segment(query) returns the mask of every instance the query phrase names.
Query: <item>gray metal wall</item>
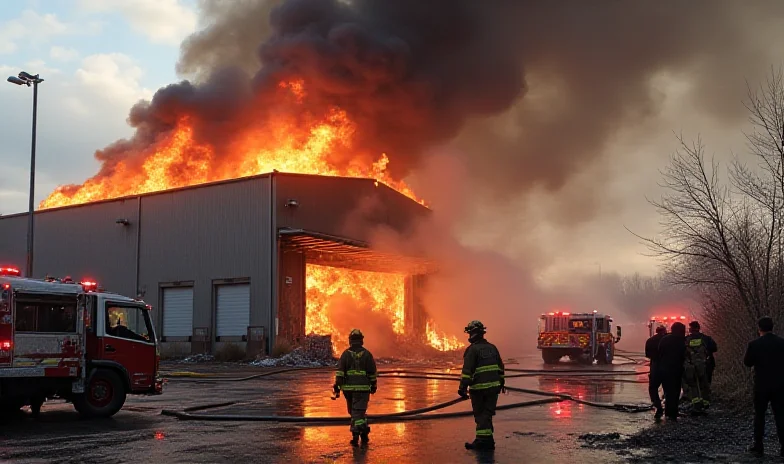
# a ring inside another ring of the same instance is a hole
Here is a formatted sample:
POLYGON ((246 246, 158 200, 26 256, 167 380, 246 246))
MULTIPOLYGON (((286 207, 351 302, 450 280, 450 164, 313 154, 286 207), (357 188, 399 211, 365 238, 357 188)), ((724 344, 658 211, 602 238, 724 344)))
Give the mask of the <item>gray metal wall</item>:
POLYGON ((424 217, 430 213, 428 209, 394 190, 379 183, 377 187, 372 179, 326 177, 289 174, 278 174, 275 179, 276 187, 277 226, 308 230, 363 241, 370 241, 380 224, 403 233, 414 224, 416 219, 424 217), (285 207, 288 200, 296 200, 299 205, 295 208, 285 207))
MULTIPOLYGON (((364 241, 370 240, 377 225, 381 224, 404 232, 415 218, 429 214, 429 210, 391 189, 370 180, 286 174, 279 173, 264 176, 61 209, 36 212, 35 276, 54 275, 96 279, 108 290, 131 296, 143 291, 145 300, 154 307, 157 330, 161 329, 160 286, 181 282, 194 282, 194 327, 210 328, 210 338, 214 341, 214 283, 227 279, 248 279, 251 285, 251 326, 264 326, 270 347, 274 342, 279 295, 277 245, 273 231, 283 227, 297 228, 364 241), (298 200, 298 208, 286 208, 288 199, 298 200), (127 219, 128 225, 116 224, 117 219, 127 219)), ((13 264, 25 267, 27 217, 23 214, 0 218, 0 264, 13 264)))
MULTIPOLYGON (((71 208, 37 212, 35 219, 34 277, 42 278, 48 275, 63 277, 68 275, 77 281, 87 278, 96 279, 107 289, 130 296, 135 296, 136 231, 135 222, 138 199, 129 199, 71 208), (117 225, 116 220, 123 218, 132 222, 129 226, 117 225)), ((0 261, 7 260, 8 255, 24 273, 26 250, 27 214, 8 218, 0 218, 0 261)))
POLYGON ((194 282, 194 326, 211 328, 211 336, 214 341, 214 281, 231 279, 249 279, 251 287, 251 326, 264 326, 268 335, 271 327, 271 265, 273 242, 270 208, 270 177, 252 179, 163 193, 142 197, 141 210, 141 244, 140 289, 145 292, 145 300, 156 308, 160 306, 160 284, 187 281, 194 282))
POLYGON ((9 265, 18 266, 23 273, 25 272, 26 258, 27 215, 16 215, 12 216, 0 217, 0 266, 4 266, 9 265))

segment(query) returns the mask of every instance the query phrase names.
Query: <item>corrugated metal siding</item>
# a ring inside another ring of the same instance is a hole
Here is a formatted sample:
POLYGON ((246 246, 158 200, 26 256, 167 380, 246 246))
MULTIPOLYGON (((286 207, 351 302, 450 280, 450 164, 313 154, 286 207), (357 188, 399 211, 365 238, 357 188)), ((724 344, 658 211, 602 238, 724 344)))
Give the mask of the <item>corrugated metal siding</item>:
POLYGON ((388 187, 381 184, 376 186, 373 180, 363 179, 325 177, 279 174, 276 178, 276 199, 278 228, 288 227, 296 229, 302 229, 364 241, 370 241, 374 234, 377 226, 382 224, 400 232, 406 231, 415 224, 414 219, 424 217, 430 213, 428 209, 388 187), (295 200, 299 203, 296 208, 286 207, 286 202, 291 199, 295 200))
POLYGON ((170 287, 162 289, 163 299, 161 307, 163 314, 163 331, 162 335, 165 337, 190 337, 193 333, 193 287, 170 287))
POLYGON ((216 335, 219 337, 227 337, 246 336, 248 332, 248 328, 250 319, 250 284, 232 284, 230 285, 220 285, 216 287, 216 335))
MULTIPOLYGON (((131 296, 135 295, 135 272, 137 199, 131 199, 104 203, 83 207, 37 212, 35 218, 34 277, 41 278, 48 274, 59 277, 70 275, 75 280, 86 278, 96 279, 107 290, 131 296), (125 226, 116 223, 116 219, 127 219, 131 225, 125 226)), ((15 240, 16 255, 21 255, 16 263, 23 270, 25 266, 27 218, 23 215, 0 220, 0 237, 10 234, 22 237, 15 240)), ((5 257, 0 249, 0 262, 5 257)), ((2 248, 4 240, 0 238, 2 248)))
POLYGON ((25 272, 26 260, 27 227, 28 217, 26 215, 22 216, 0 217, 0 265, 13 265, 18 267, 23 273, 25 272))
POLYGON ((250 279, 251 325, 270 327, 270 264, 272 245, 269 204, 270 186, 268 177, 238 182, 158 194, 142 198, 140 287, 146 291, 145 300, 157 308, 160 283, 193 281, 194 293, 193 327, 210 327, 214 339, 213 281, 224 279, 250 279))

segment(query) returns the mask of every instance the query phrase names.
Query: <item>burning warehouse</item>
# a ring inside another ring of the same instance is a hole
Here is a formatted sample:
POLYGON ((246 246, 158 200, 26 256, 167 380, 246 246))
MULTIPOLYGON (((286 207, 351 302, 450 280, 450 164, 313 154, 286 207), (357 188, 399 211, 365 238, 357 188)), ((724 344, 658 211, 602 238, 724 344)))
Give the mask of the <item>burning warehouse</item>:
MULTIPOLYGON (((128 295, 140 295, 155 308, 155 324, 165 355, 217 352, 228 344, 241 346, 249 356, 270 351, 282 339, 296 345, 305 334, 330 334, 338 345, 346 338, 351 325, 364 321, 370 331, 385 331, 392 336, 411 336, 443 348, 440 334, 436 334, 417 296, 425 275, 436 268, 424 259, 387 253, 369 246, 379 226, 403 233, 418 219, 428 215, 430 210, 402 194, 371 179, 275 173, 89 203, 36 211, 34 277, 52 276, 95 279, 107 290, 128 295)), ((25 261, 27 214, 0 217, 0 256, 4 262, 22 265, 25 261)))

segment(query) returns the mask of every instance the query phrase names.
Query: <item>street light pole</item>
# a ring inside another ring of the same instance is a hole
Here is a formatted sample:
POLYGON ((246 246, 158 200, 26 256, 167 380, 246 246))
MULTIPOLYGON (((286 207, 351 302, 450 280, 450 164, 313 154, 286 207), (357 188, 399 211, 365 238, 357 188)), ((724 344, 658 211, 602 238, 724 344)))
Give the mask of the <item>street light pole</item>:
POLYGON ((33 87, 32 139, 31 144, 30 178, 29 193, 28 216, 27 250, 26 277, 33 277, 34 245, 34 206, 35 184, 35 170, 36 148, 38 85, 45 80, 36 75, 32 75, 23 71, 17 76, 10 76, 7 81, 17 85, 25 85, 33 87))

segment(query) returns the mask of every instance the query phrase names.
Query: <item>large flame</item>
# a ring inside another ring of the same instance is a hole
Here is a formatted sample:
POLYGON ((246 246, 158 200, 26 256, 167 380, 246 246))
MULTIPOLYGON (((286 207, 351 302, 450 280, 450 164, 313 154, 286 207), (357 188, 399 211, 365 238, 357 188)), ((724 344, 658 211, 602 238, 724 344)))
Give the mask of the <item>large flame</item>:
MULTIPOLYGON (((332 335, 334 352, 339 353, 348 346, 348 332, 353 328, 358 328, 377 337, 387 336, 394 338, 405 335, 405 276, 399 274, 372 272, 307 264, 306 269, 306 334, 332 335), (385 335, 383 327, 392 328, 385 335)), ((442 351, 450 351, 465 346, 455 338, 438 331, 432 322, 427 323, 427 341, 430 346, 442 351)), ((392 344, 396 340, 386 340, 392 344)))
MULTIPOLYGON (((321 119, 310 118, 304 106, 298 115, 282 113, 274 118, 235 135, 234 140, 226 141, 226 151, 234 154, 228 163, 217 163, 214 147, 195 141, 194 123, 188 115, 181 117, 171 132, 142 153, 132 153, 79 186, 61 186, 40 203, 41 209, 79 204, 261 174, 274 171, 335 176, 373 178, 424 204, 404 181, 393 179, 386 170, 389 160, 386 154, 379 154, 375 162, 367 162, 365 157, 351 157, 357 125, 337 106, 321 119), (303 125, 303 119, 310 119, 310 124, 303 125)), ((293 105, 303 105, 306 95, 303 82, 281 82, 279 91, 289 93, 293 105)))
POLYGON ((439 331, 433 320, 428 320, 426 324, 426 334, 429 345, 441 351, 453 351, 466 345, 460 341, 454 336, 449 336, 439 331))

